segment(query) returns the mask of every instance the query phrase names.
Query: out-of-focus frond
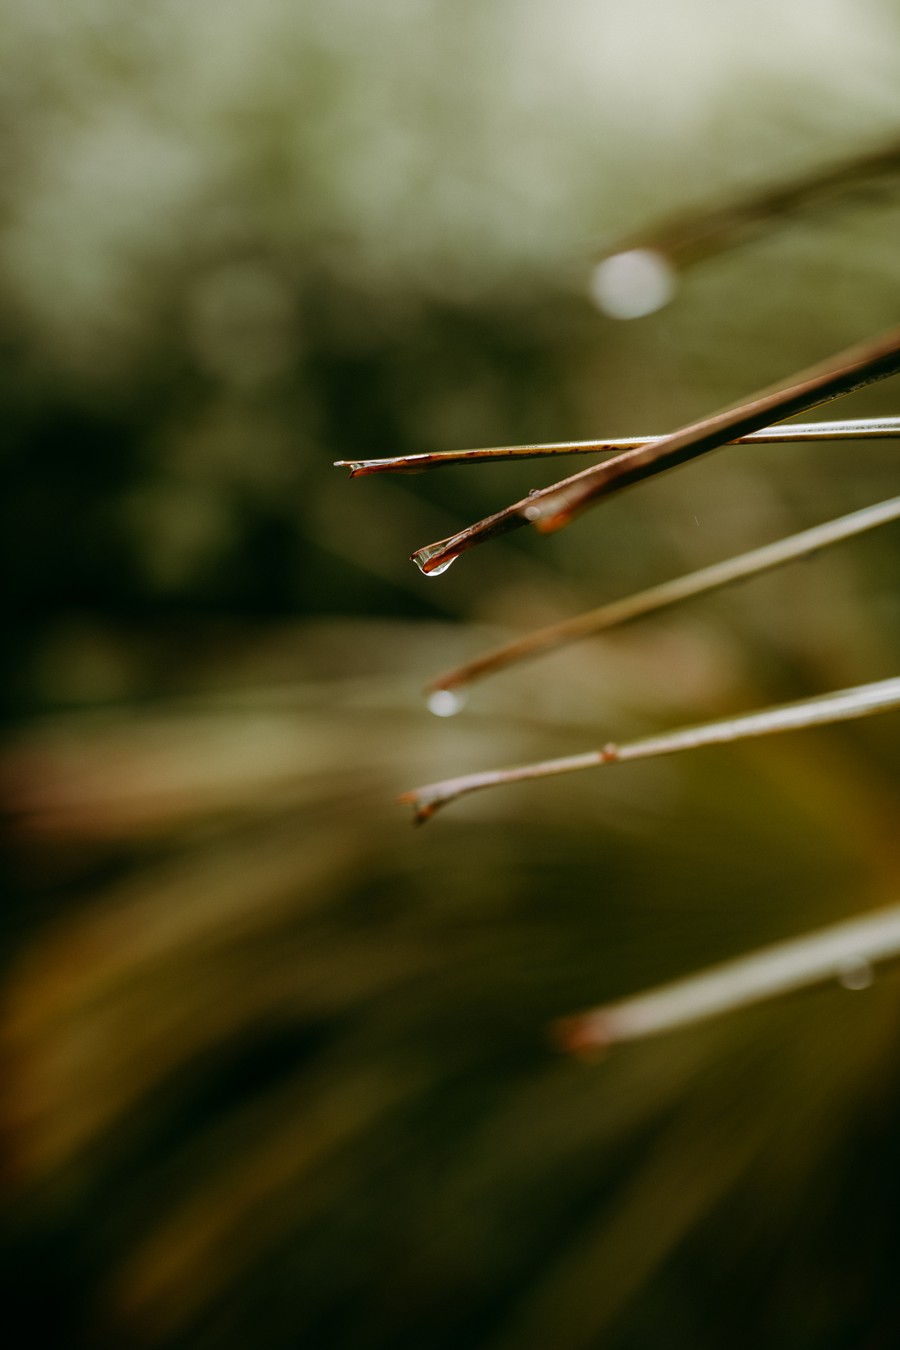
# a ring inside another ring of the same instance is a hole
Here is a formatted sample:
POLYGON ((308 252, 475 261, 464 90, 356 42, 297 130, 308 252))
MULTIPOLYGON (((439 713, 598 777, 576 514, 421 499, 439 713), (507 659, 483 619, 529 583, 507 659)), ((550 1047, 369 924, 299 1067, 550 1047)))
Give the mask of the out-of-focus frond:
POLYGON ((816 983, 836 979, 851 989, 864 989, 874 981, 874 965, 900 955, 900 906, 895 906, 781 944, 606 1007, 581 1014, 558 1023, 558 1035, 566 1048, 580 1053, 666 1031, 816 983))
POLYGON ((638 232, 612 246, 597 263, 591 281, 591 291, 599 306, 615 318, 635 318, 651 312, 672 297, 677 272, 721 251, 744 246, 753 239, 782 228, 796 218, 847 205, 895 195, 900 187, 900 145, 894 144, 760 190, 719 207, 691 211, 638 232))
MULTIPOLYGON (((175 704, 59 716, 20 734, 5 760, 14 852, 51 908, 10 972, 3 1038, 7 1074, 6 1127, 18 1232, 35 1243, 44 1227, 74 1242, 86 1212, 104 1216, 82 1260, 109 1337, 139 1332, 151 1345, 238 1344, 256 1320, 271 1345, 289 1347, 299 1327, 350 1348, 378 1323, 402 1346, 420 1345, 439 1314, 448 1342, 530 1344, 565 1296, 559 1343, 574 1350, 614 1320, 785 1143, 783 1115, 801 1122, 807 1146, 782 1192, 798 1199, 866 1107, 862 1087, 890 1061, 898 985, 890 975, 856 996, 837 986, 796 1002, 633 1047, 594 1075, 560 1059, 543 1030, 560 1008, 620 997, 650 972, 660 979, 736 953, 752 934, 775 939, 842 912, 850 886, 862 904, 878 904, 894 876, 895 808, 859 746, 837 738, 814 780, 787 740, 713 780, 698 761, 684 756, 674 776, 649 763, 625 778, 540 801, 532 795, 448 825, 415 853, 391 823, 390 786, 440 754, 459 760, 580 734, 599 706, 605 720, 651 703, 657 653, 565 652, 569 729, 534 720, 545 684, 535 671, 463 724, 448 725, 417 711, 413 691, 452 629, 393 626, 380 636, 380 680, 271 685, 199 691, 175 704), (598 1259, 623 1273, 600 1288, 588 1274, 598 1259), (695 837, 681 829, 683 812, 705 822, 695 837), (292 1315, 271 1311, 280 1289, 292 1315), (52 905, 89 886, 82 903, 52 905), (465 884, 448 887, 466 856, 465 884)), ((371 624, 317 635, 339 650, 376 650, 371 624)), ((301 632, 271 646, 306 648, 301 632)), ((49 1252, 44 1278, 60 1280, 49 1252)))

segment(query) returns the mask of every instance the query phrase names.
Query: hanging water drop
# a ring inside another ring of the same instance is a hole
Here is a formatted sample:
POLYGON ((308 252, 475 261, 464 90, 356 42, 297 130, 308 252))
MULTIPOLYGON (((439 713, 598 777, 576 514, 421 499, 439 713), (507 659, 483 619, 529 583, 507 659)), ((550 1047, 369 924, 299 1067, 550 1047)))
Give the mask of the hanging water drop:
POLYGON ((600 309, 612 317, 619 319, 629 319, 641 317, 660 309, 671 300, 676 288, 676 275, 669 261, 659 252, 649 249, 633 249, 604 258, 594 269, 589 285, 590 295, 600 309))
POLYGON ((871 963, 863 957, 855 957, 842 962, 837 971, 838 983, 847 990, 858 991, 870 987, 874 981, 874 972, 871 963))
POLYGON ((439 717, 450 717, 458 713, 464 705, 465 700, 463 696, 454 690, 446 689, 433 690, 428 696, 427 701, 428 710, 433 714, 439 717))
POLYGON ((457 555, 453 555, 442 563, 432 568, 423 574, 432 577, 436 577, 445 573, 456 560, 457 555))
POLYGON ((432 559, 441 551, 440 546, 422 548, 412 555, 412 559, 424 576, 433 577, 439 576, 446 572, 459 555, 454 553, 443 561, 434 566, 430 565, 432 559))

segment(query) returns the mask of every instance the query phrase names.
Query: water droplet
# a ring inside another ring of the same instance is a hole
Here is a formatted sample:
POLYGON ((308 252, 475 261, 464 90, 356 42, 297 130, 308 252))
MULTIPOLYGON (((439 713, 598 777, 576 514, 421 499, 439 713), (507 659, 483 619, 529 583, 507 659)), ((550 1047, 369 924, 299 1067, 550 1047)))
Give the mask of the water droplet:
POLYGON ((412 559, 416 564, 423 575, 430 577, 437 577, 446 572, 459 555, 452 554, 442 562, 435 566, 430 566, 431 559, 442 551, 443 545, 424 547, 412 555, 412 559))
POLYGON ((424 574, 432 577, 436 577, 445 573, 456 560, 457 555, 454 555, 449 558, 437 566, 430 569, 424 574))
POLYGON ((841 963, 837 970, 837 980, 846 989, 853 991, 863 990, 871 986, 874 981, 874 973, 871 963, 863 957, 851 958, 841 963))
POLYGON ((539 503, 524 507, 523 516, 530 521, 534 521, 540 518, 542 514, 542 507, 539 503))
POLYGON ((634 249, 605 258, 594 268, 589 285, 590 295, 599 308, 612 317, 622 319, 642 317, 659 309, 670 301, 676 290, 676 275, 672 266, 662 254, 649 249, 634 249))
POLYGON ((439 717, 449 717, 458 713, 464 705, 465 700, 463 696, 455 691, 448 689, 439 689, 430 693, 427 699, 428 710, 433 714, 439 717))

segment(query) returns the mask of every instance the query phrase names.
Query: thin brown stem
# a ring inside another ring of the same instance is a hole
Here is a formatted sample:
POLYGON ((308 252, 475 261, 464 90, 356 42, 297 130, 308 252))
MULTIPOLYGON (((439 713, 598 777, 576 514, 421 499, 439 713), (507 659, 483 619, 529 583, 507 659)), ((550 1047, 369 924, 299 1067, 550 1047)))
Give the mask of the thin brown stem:
POLYGON ((397 801, 413 805, 415 823, 424 823, 442 806, 460 797, 485 788, 570 773, 611 763, 659 756, 679 751, 853 719, 900 707, 900 676, 730 718, 716 720, 620 744, 609 743, 602 748, 581 754, 504 769, 465 775, 427 785, 402 794, 397 801))

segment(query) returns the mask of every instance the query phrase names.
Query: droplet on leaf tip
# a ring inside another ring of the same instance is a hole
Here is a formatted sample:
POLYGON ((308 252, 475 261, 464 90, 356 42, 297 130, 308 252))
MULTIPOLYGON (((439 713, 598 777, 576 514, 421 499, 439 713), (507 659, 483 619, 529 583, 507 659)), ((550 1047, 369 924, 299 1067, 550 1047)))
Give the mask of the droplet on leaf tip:
POLYGON ((457 714, 463 706, 465 701, 462 695, 450 689, 438 689, 431 692, 427 698, 427 706, 429 711, 436 716, 445 718, 457 714))
POLYGON ((848 959, 838 967, 837 975, 838 983, 847 990, 858 991, 870 987, 874 981, 874 971, 870 962, 866 959, 861 957, 848 959))
POLYGON ((458 555, 454 554, 436 566, 428 566, 431 560, 439 550, 425 547, 413 554, 412 559, 423 575, 429 577, 437 577, 446 572, 456 559, 458 555))
POLYGON ((669 302, 675 293, 677 282, 675 271, 670 263, 662 254, 650 249, 634 249, 612 255, 601 260, 593 270, 589 285, 589 292, 596 305, 609 316, 619 319, 631 319, 645 316, 661 308, 669 302))

